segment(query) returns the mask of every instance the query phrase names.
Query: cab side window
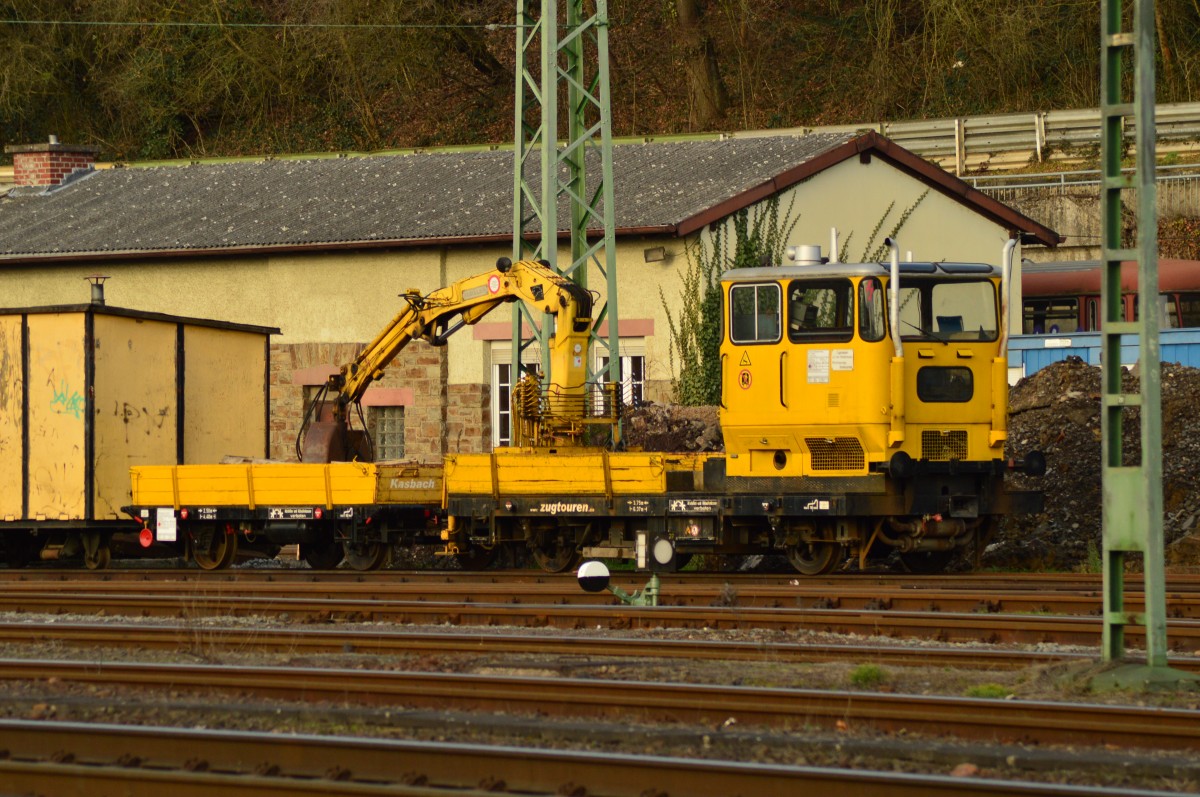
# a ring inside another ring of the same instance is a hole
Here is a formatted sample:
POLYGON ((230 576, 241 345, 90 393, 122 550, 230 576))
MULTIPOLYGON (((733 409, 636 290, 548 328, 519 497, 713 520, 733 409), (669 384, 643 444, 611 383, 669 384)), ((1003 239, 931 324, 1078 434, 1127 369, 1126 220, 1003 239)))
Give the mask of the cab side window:
POLYGON ((780 339, 781 317, 780 286, 771 282, 770 284, 736 285, 730 289, 731 342, 736 344, 759 343, 774 343, 780 339))
POLYGON ((853 308, 851 284, 848 280, 793 280, 788 287, 788 336, 792 343, 817 340, 828 341, 849 340, 853 333, 853 308))
POLYGON ((885 307, 883 286, 879 279, 871 277, 862 280, 859 285, 858 297, 859 309, 859 335, 862 340, 870 342, 876 342, 883 339, 885 332, 885 307))

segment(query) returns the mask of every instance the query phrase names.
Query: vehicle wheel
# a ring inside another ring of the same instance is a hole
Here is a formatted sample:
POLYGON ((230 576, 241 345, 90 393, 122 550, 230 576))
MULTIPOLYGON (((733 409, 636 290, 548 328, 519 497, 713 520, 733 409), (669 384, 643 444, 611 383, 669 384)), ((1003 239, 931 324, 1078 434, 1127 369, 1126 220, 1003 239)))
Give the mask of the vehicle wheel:
POLYGON ((101 570, 107 567, 111 560, 111 553, 107 537, 99 532, 91 531, 82 531, 78 537, 78 543, 82 549, 84 565, 90 570, 101 570))
POLYGON ((334 540, 324 540, 316 542, 300 544, 300 554, 309 567, 315 570, 332 570, 337 568, 341 563, 344 557, 344 550, 342 545, 334 540))
POLYGON ((899 554, 900 561, 906 571, 913 574, 931 575, 943 572, 955 557, 955 551, 915 551, 899 554))
POLYGON ((388 552, 388 547, 380 542, 369 542, 354 547, 348 543, 344 547, 344 557, 347 564, 352 569, 362 571, 376 570, 383 564, 388 552))
POLYGON ((491 548, 473 547, 455 554, 455 558, 462 570, 473 571, 485 570, 496 562, 499 552, 499 546, 495 546, 491 548))
POLYGON ((201 545, 194 539, 192 543, 192 558, 201 569, 208 570, 226 569, 233 561, 237 552, 237 535, 224 528, 212 529, 210 543, 206 546, 201 545))
POLYGON ((827 574, 835 569, 842 561, 842 546, 835 543, 823 542, 803 543, 790 547, 786 551, 787 559, 795 569, 803 575, 814 576, 827 574))
POLYGON ((102 570, 107 568, 111 560, 111 549, 105 544, 101 544, 91 553, 85 551, 84 556, 84 562, 88 570, 102 570))
POLYGON ((547 572, 556 573, 564 572, 575 566, 580 558, 573 545, 564 543, 560 541, 554 541, 543 546, 531 547, 531 553, 539 568, 547 572))

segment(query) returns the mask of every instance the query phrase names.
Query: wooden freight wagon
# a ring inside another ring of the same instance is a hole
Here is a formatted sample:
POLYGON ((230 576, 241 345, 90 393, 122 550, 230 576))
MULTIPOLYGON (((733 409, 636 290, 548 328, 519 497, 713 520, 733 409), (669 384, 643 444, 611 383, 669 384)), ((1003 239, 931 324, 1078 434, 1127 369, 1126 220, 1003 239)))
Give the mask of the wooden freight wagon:
POLYGON ((139 528, 120 509, 130 503, 130 466, 152 464, 214 463, 226 456, 266 457, 269 444, 269 340, 278 329, 137 311, 93 304, 0 310, 0 542, 9 566, 20 566, 35 558, 51 559, 81 556, 90 568, 106 565, 112 533, 139 528))

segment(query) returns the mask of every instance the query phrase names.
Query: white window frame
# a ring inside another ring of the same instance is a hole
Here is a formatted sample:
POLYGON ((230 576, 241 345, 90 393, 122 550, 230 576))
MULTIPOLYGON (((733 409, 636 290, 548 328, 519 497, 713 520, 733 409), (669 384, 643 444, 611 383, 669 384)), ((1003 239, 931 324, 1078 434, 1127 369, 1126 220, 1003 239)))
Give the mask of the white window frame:
MULTIPOLYGON (((645 337, 623 339, 618 343, 621 361, 622 389, 622 402, 627 407, 632 405, 635 400, 644 402, 646 387, 645 337), (640 360, 640 379, 635 378, 633 365, 635 360, 640 360)), ((608 351, 603 347, 594 347, 594 367, 602 382, 607 383, 608 379, 607 371, 608 351)))
MULTIPOLYGON (((489 353, 490 359, 489 371, 492 438, 492 449, 511 445, 512 424, 511 419, 511 384, 502 383, 501 375, 512 370, 512 352, 511 341, 492 342, 489 353), (503 437, 503 420, 508 418, 508 437, 503 437), (501 400, 505 392, 509 397, 508 401, 501 400)), ((540 351, 537 346, 531 345, 525 349, 523 356, 523 365, 540 364, 540 351)))

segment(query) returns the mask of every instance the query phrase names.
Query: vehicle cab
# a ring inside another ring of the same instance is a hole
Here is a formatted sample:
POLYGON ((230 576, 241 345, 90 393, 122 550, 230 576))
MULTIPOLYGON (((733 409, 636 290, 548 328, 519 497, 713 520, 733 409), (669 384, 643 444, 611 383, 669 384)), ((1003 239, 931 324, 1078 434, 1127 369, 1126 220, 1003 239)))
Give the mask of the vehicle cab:
POLYGON ((1000 268, 980 263, 899 262, 844 264, 812 259, 797 265, 730 270, 722 276, 724 306, 721 417, 727 451, 726 474, 735 478, 866 476, 918 462, 990 462, 1003 459, 1006 419, 995 408, 1008 404, 1000 268))

